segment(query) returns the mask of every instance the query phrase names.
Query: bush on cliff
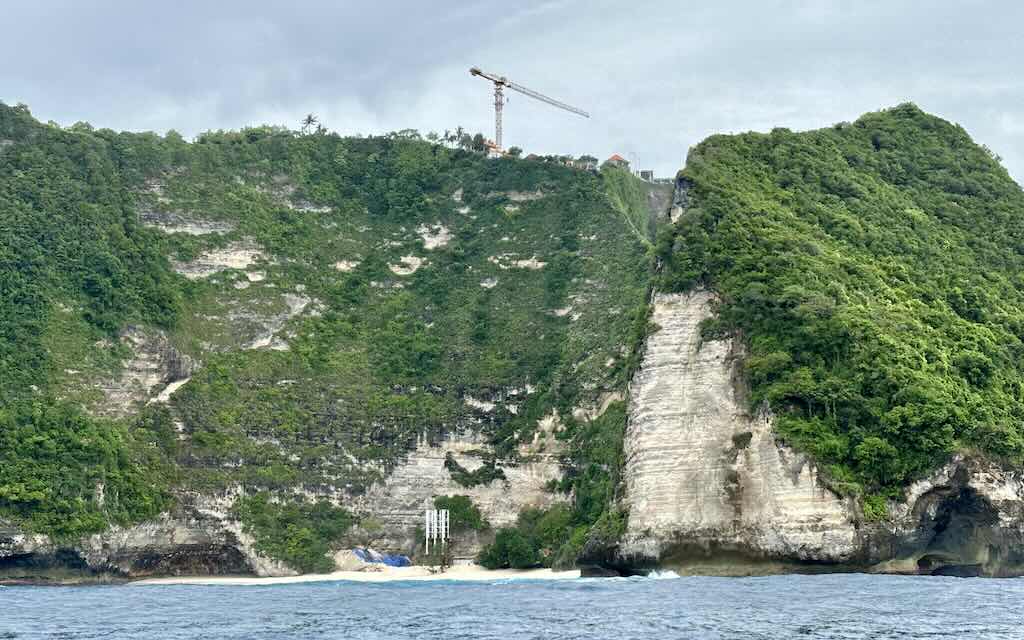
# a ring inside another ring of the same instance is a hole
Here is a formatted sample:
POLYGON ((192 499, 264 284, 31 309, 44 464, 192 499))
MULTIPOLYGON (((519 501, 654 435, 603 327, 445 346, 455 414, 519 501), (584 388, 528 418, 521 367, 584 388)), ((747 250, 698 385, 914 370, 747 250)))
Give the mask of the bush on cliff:
POLYGON ((113 422, 86 416, 79 407, 52 400, 28 405, 15 404, 0 408, 0 513, 31 531, 48 533, 62 540, 105 530, 110 522, 125 524, 155 516, 170 505, 163 465, 156 454, 136 441, 127 429, 113 422))
POLYGON ((480 510, 467 495, 455 495, 451 496, 439 496, 434 499, 434 508, 439 509, 449 509, 450 527, 453 532, 472 530, 473 531, 482 531, 488 529, 490 525, 484 518, 480 510))
POLYGON ((244 530, 255 538, 257 549, 264 554, 283 561, 291 567, 302 572, 329 572, 335 569, 334 560, 328 555, 353 523, 354 519, 348 511, 323 500, 312 502, 276 502, 266 491, 240 498, 233 507, 233 515, 241 520, 244 530))

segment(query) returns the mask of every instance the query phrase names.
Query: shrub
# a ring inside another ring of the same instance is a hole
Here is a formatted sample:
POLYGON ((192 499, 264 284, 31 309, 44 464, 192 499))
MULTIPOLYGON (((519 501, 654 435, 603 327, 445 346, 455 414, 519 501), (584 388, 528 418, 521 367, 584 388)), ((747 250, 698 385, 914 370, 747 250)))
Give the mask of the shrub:
POLYGON ((328 572, 334 569, 334 563, 328 554, 353 524, 353 518, 347 510, 335 506, 324 500, 313 502, 275 502, 267 491, 240 498, 231 513, 242 522, 244 531, 254 536, 258 550, 302 572, 328 572))
POLYGON ((464 531, 469 530, 482 531, 490 527, 483 517, 478 507, 474 505, 469 497, 464 495, 455 495, 453 496, 439 496, 434 499, 435 509, 449 509, 450 524, 452 531, 464 531))
POLYGON ((517 528, 503 528, 498 531, 494 543, 485 547, 478 557, 478 562, 483 566, 489 569, 498 569, 507 568, 522 569, 534 567, 541 564, 541 558, 538 550, 526 535, 517 528))

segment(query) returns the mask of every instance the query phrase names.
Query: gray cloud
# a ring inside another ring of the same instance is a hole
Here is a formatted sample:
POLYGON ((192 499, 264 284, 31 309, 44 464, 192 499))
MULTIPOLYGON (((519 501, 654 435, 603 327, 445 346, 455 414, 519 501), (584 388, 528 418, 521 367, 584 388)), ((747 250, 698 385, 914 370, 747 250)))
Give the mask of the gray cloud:
POLYGON ((6 61, 0 100, 28 103, 38 117, 67 124, 80 120, 117 129, 199 132, 262 123, 296 125, 306 112, 316 112, 330 127, 344 133, 369 133, 411 127, 427 131, 461 126, 491 132, 490 86, 466 72, 475 64, 592 112, 588 121, 512 93, 506 113, 506 142, 539 153, 631 154, 664 176, 680 168, 688 147, 715 132, 821 127, 908 100, 959 124, 1001 156, 1019 183, 1024 177, 1024 40, 1019 35, 1024 5, 1007 1, 893 2, 886 1, 636 2, 589 0, 498 2, 276 2, 242 1, 155 3, 116 1, 37 0, 32 3, 6 3, 0 58, 6 61))

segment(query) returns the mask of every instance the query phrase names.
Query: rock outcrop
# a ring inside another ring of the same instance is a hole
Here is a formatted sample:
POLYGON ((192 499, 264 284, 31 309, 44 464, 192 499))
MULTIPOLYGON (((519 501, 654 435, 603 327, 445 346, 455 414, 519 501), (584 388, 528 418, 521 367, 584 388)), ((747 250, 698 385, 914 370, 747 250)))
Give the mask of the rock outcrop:
MULTIPOLYGON (((528 507, 546 508, 561 497, 545 489, 548 484, 562 477, 556 449, 547 448, 545 453, 522 450, 522 461, 514 465, 499 465, 505 478, 470 487, 460 485, 444 465, 449 454, 459 466, 471 472, 483 464, 479 453, 489 448, 482 436, 466 431, 434 445, 423 439, 412 453, 381 482, 370 488, 367 493, 354 499, 353 506, 360 512, 370 513, 383 524, 381 532, 369 541, 376 548, 412 554, 416 541, 410 535, 422 521, 425 508, 432 508, 432 501, 435 496, 467 495, 494 529, 513 525, 521 510, 528 507)), ((461 536, 453 550, 454 557, 466 559, 475 557, 480 550, 483 540, 476 536, 461 536)))
MULTIPOLYGON (((230 512, 242 491, 236 488, 208 495, 182 494, 174 511, 131 527, 118 527, 75 541, 57 542, 46 536, 29 534, 0 522, 0 581, 12 578, 39 581, 134 578, 155 575, 206 575, 251 574, 261 576, 296 575, 294 569, 257 551, 255 541, 230 512)), ((534 444, 522 447, 520 463, 500 466, 504 477, 470 487, 458 484, 444 464, 449 456, 469 472, 483 464, 479 454, 488 447, 484 439, 469 431, 432 444, 424 438, 405 460, 362 495, 335 494, 310 496, 340 503, 358 514, 363 523, 373 521, 378 525, 373 532, 355 528, 347 541, 354 545, 370 544, 382 550, 413 555, 416 550, 415 530, 436 496, 468 495, 492 527, 492 531, 459 534, 451 551, 457 560, 473 559, 493 535, 493 529, 514 524, 519 512, 526 507, 548 507, 561 496, 546 490, 547 484, 561 477, 557 445, 544 428, 534 444)), ((552 428, 554 424, 548 419, 542 427, 552 428)))
POLYGON ((144 225, 155 228, 166 233, 181 233, 196 236, 215 234, 225 234, 234 230, 234 225, 223 221, 209 220, 188 216, 178 213, 149 210, 140 211, 140 219, 144 225))
POLYGON ((191 262, 175 262, 174 267, 176 271, 191 280, 199 280, 228 269, 245 269, 265 258, 262 248, 249 238, 239 241, 230 243, 225 247, 211 250, 203 254, 191 262))
POLYGON ((98 414, 113 417, 123 417, 131 414, 151 399, 154 391, 162 385, 175 385, 175 389, 193 373, 198 364, 193 359, 174 348, 163 332, 152 330, 148 331, 136 326, 129 326, 122 332, 121 341, 130 351, 131 355, 124 363, 120 372, 114 378, 100 382, 99 386, 105 399, 93 409, 98 414))
POLYGON ((815 467, 804 457, 775 443, 770 414, 752 415, 746 410, 737 374, 738 352, 732 340, 703 340, 700 323, 712 316, 713 295, 702 290, 690 293, 655 297, 652 322, 659 328, 649 337, 643 362, 631 385, 629 422, 624 446, 628 529, 619 553, 633 562, 699 558, 728 562, 732 554, 766 559, 843 562, 855 552, 855 529, 848 505, 820 484, 815 467))
POLYGON ((897 573, 1004 576, 1024 574, 1024 473, 1002 469, 991 461, 957 456, 935 473, 906 489, 904 500, 891 503, 883 520, 866 521, 857 500, 839 496, 824 486, 812 461, 776 441, 770 412, 750 413, 739 374, 740 346, 733 340, 707 340, 701 337, 701 322, 712 317, 714 296, 706 291, 655 296, 652 321, 658 328, 649 336, 641 368, 631 383, 629 420, 625 440, 625 507, 629 527, 616 549, 593 554, 599 561, 595 571, 636 572, 663 565, 688 573, 742 574, 796 571, 866 570, 897 573))
POLYGON ((193 508, 180 508, 157 518, 128 528, 116 527, 74 542, 52 540, 46 536, 26 534, 15 528, 0 524, 0 580, 14 578, 75 582, 90 578, 103 579, 160 575, 214 575, 259 573, 269 575, 273 573, 263 566, 267 561, 256 553, 249 540, 242 540, 225 525, 222 519, 193 508))
POLYGON ((990 461, 958 455, 938 470, 907 488, 904 502, 891 504, 885 520, 866 528, 864 539, 864 555, 878 562, 871 569, 878 572, 942 575, 1011 577, 1024 575, 1024 471, 1004 469, 990 461))

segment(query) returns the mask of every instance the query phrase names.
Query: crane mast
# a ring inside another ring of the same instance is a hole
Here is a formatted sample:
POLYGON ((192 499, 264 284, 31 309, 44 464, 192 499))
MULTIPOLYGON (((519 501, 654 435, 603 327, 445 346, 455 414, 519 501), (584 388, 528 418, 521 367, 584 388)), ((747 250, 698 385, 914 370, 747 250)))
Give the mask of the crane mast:
POLYGON ((494 85, 495 129, 495 144, 499 150, 503 148, 502 137, 502 112, 505 101, 504 92, 505 87, 523 94, 537 100, 589 119, 589 114, 581 109, 554 99, 512 82, 505 77, 485 72, 476 67, 470 68, 470 74, 491 81, 494 85))

